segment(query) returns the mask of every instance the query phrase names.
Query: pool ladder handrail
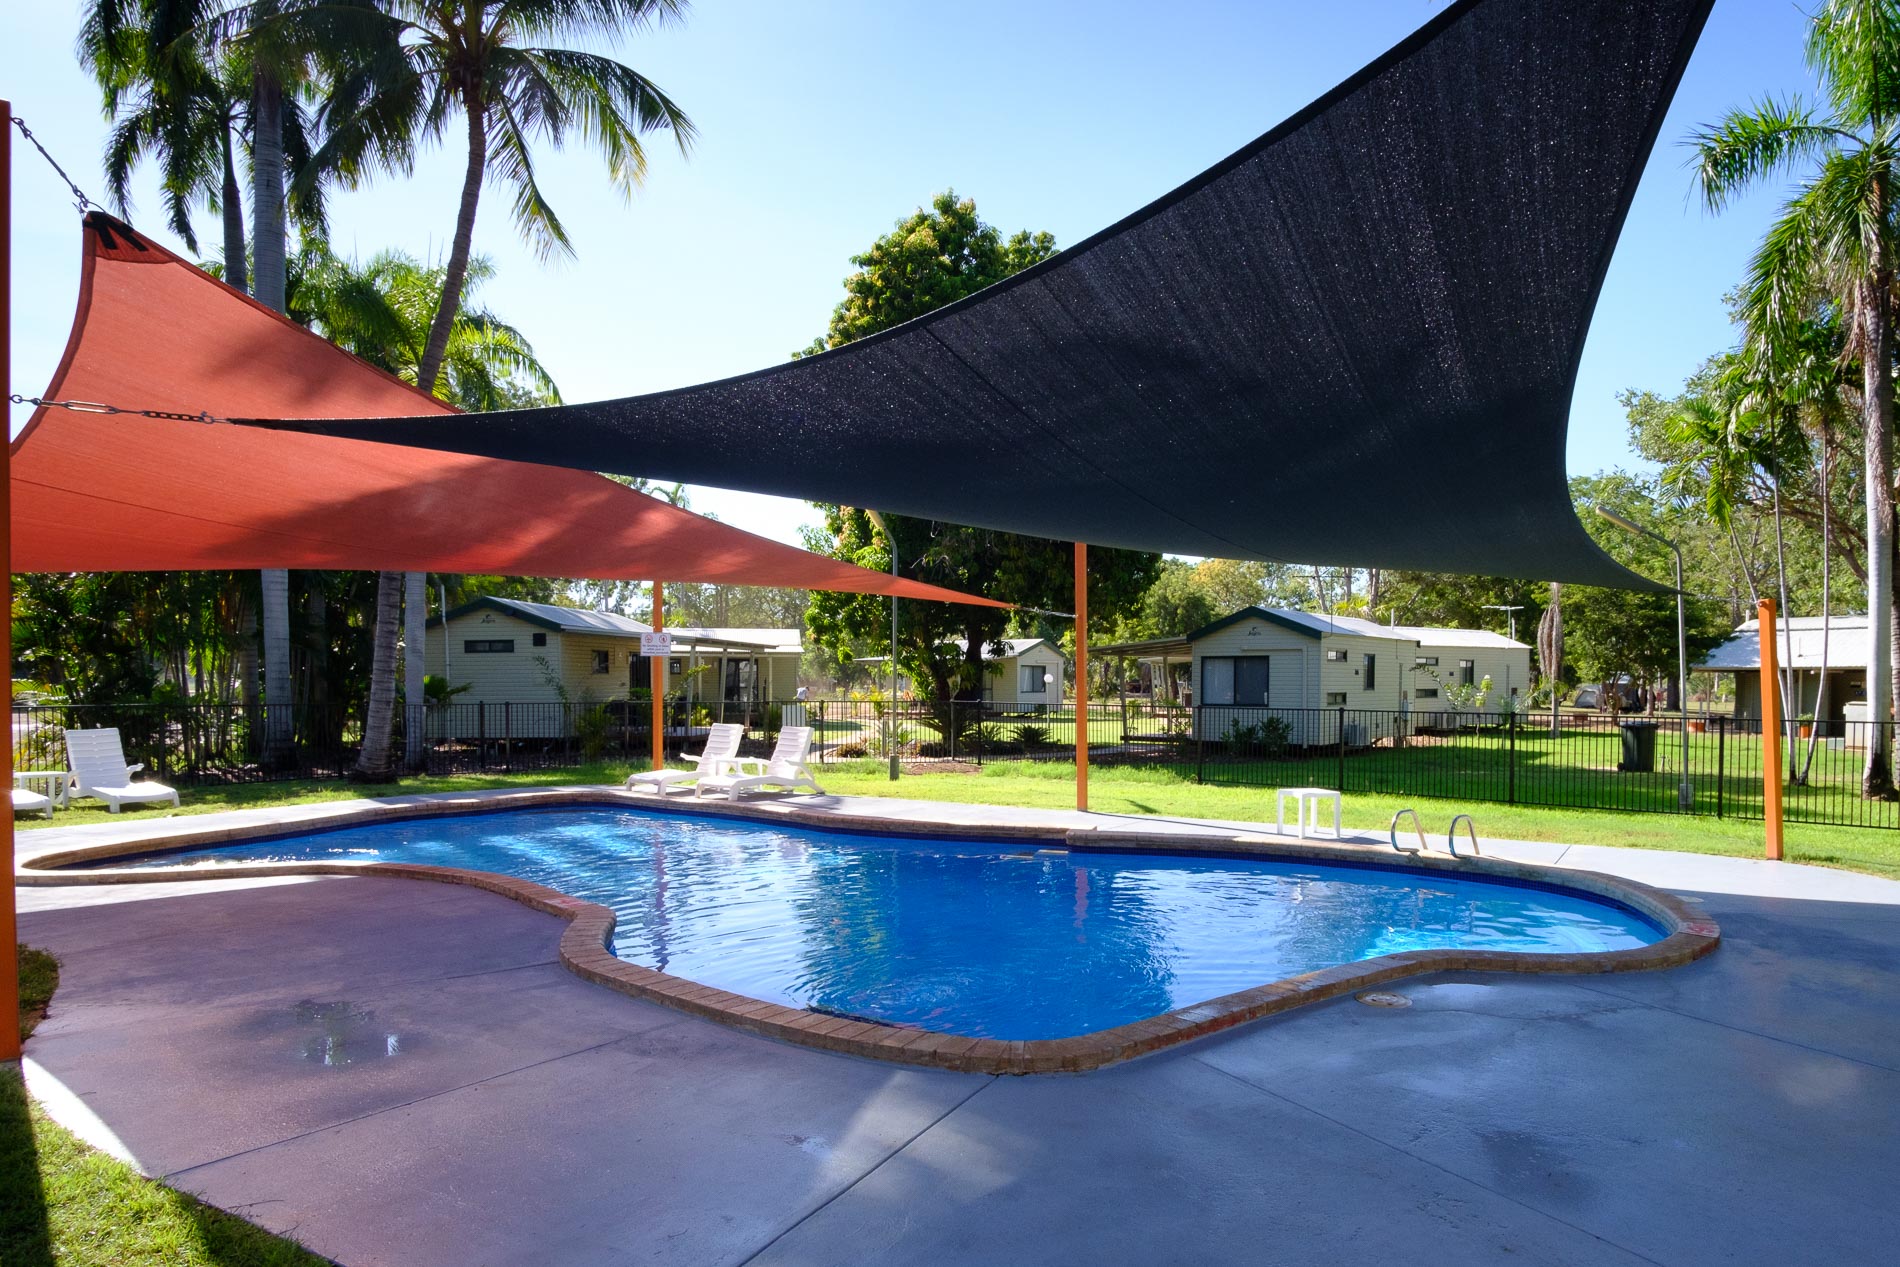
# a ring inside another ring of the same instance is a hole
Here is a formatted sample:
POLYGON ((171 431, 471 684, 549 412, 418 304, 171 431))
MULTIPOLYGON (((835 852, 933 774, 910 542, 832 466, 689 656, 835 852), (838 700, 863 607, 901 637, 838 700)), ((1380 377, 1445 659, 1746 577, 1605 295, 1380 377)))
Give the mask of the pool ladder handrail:
POLYGON ((1395 812, 1389 825, 1389 836, 1390 842, 1395 851, 1402 853, 1425 853, 1428 849, 1420 818, 1412 807, 1405 807, 1395 812), (1397 829, 1401 819, 1409 815, 1411 817, 1418 840, 1418 849, 1409 849, 1400 845, 1397 836, 1397 829))
POLYGON ((1480 856, 1480 851, 1475 831, 1475 823, 1470 814, 1461 813, 1454 816, 1448 829, 1447 844, 1448 852, 1454 857, 1458 856, 1455 844, 1455 834, 1457 823, 1463 820, 1466 824, 1471 856, 1480 856))

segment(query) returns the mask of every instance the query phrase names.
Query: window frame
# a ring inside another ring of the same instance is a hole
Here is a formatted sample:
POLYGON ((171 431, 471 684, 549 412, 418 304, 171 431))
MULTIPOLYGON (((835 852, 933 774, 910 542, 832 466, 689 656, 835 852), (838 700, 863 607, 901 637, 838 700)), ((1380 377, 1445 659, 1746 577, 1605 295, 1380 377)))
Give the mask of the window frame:
POLYGON ((463 654, 467 655, 478 654, 515 654, 515 638, 506 639, 464 639, 463 654))
POLYGON ((1375 689, 1376 679, 1377 658, 1376 653, 1367 652, 1362 654, 1362 691, 1371 691, 1375 689))
POLYGON ((611 672, 612 653, 610 649, 590 649, 590 656, 591 664, 590 673, 594 675, 605 675, 611 672))

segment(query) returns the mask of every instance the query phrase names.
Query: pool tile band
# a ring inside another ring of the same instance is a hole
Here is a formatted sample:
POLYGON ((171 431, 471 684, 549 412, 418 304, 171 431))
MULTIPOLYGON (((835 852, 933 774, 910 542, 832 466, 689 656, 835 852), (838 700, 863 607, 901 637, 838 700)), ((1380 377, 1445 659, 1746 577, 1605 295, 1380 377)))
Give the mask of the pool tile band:
POLYGON ((1369 847, 1208 830, 1203 834, 927 823, 834 814, 782 802, 705 808, 609 789, 564 789, 347 808, 294 823, 182 830, 97 845, 47 849, 22 861, 15 879, 23 885, 106 884, 293 875, 337 875, 424 880, 467 885, 504 896, 567 921, 558 949, 566 968, 602 986, 762 1036, 871 1059, 950 1070, 995 1074, 1078 1072, 1104 1067, 1302 1006, 1404 979, 1444 972, 1595 973, 1654 970, 1687 964, 1712 952, 1721 939, 1718 925, 1672 894, 1621 878, 1494 859, 1409 854, 1397 866, 1369 847), (304 834, 402 819, 574 806, 630 808, 911 837, 1025 841, 1091 852, 1189 853, 1335 863, 1488 878, 1585 894, 1630 909, 1652 922, 1666 935, 1653 945, 1616 951, 1556 954, 1477 950, 1416 950, 1343 964, 1232 993, 1130 1024, 1069 1038, 1025 1041, 972 1038, 771 1004, 621 960, 609 950, 616 920, 612 910, 535 883, 494 873, 403 863, 306 862, 183 868, 52 870, 77 863, 304 834))

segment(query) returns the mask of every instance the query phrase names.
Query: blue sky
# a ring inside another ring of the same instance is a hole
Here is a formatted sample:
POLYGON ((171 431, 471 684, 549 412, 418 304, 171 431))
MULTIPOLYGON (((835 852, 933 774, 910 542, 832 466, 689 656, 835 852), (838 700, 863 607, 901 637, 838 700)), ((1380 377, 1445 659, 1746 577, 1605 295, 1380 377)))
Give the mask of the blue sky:
MULTIPOLYGON (((1233 151, 1386 49, 1444 7, 1435 0, 1194 2, 1165 6, 1109 0, 967 0, 955 7, 902 0, 699 0, 686 25, 624 45, 620 56, 657 82, 695 118, 702 138, 689 160, 656 137, 648 186, 627 204, 609 190, 598 158, 579 147, 541 159, 543 183, 575 242, 577 259, 539 264, 508 223, 506 193, 488 192, 475 241, 500 269, 479 300, 526 331, 570 401, 605 398, 695 383, 775 363, 822 332, 853 254, 937 191, 952 185, 1000 228, 1050 229, 1064 246, 1121 217, 1233 151)), ((1570 426, 1569 465, 1574 474, 1632 462, 1615 393, 1628 386, 1672 390, 1702 359, 1733 341, 1722 302, 1786 191, 1763 193, 1711 218, 1692 199, 1682 140, 1693 127, 1763 94, 1807 93, 1812 82, 1801 58, 1805 0, 1718 0, 1634 203, 1587 344, 1570 426)), ((7 390, 36 395, 46 384, 67 336, 76 288, 78 240, 69 196, 33 151, 16 143, 13 379, 7 390)), ((81 6, 65 0, 11 6, 0 43, 0 92, 96 199, 105 123, 70 50, 81 6)), ((464 149, 454 138, 405 178, 333 199, 333 241, 344 253, 399 247, 425 257, 441 254, 452 228, 464 149)), ((692 505, 757 532, 791 541, 810 511, 795 502, 696 489, 692 505)), ((164 237, 153 182, 143 181, 133 222, 164 237)), ((1446 471, 1447 487, 1470 488, 1470 472, 1446 471)), ((216 244, 217 225, 205 216, 200 244, 216 244)))

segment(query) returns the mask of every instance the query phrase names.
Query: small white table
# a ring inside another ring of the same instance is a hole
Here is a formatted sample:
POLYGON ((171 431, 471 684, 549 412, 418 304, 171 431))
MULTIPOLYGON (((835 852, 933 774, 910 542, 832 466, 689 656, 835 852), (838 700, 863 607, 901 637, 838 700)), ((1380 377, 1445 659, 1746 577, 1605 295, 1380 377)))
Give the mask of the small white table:
POLYGON ((1336 789, 1303 787, 1278 789, 1276 796, 1276 834, 1284 834, 1284 810, 1286 798, 1292 797, 1296 799, 1297 833, 1300 839, 1308 838, 1308 807, 1311 806, 1311 828, 1316 833, 1320 826, 1319 817, 1320 803, 1330 800, 1333 811, 1333 832, 1335 839, 1341 836, 1341 795, 1336 789))
POLYGON ((30 790, 31 781, 42 781, 46 784, 45 793, 56 807, 64 809, 69 807, 69 786, 70 772, 63 770, 41 770, 37 771, 15 771, 13 777, 14 786, 30 790))

